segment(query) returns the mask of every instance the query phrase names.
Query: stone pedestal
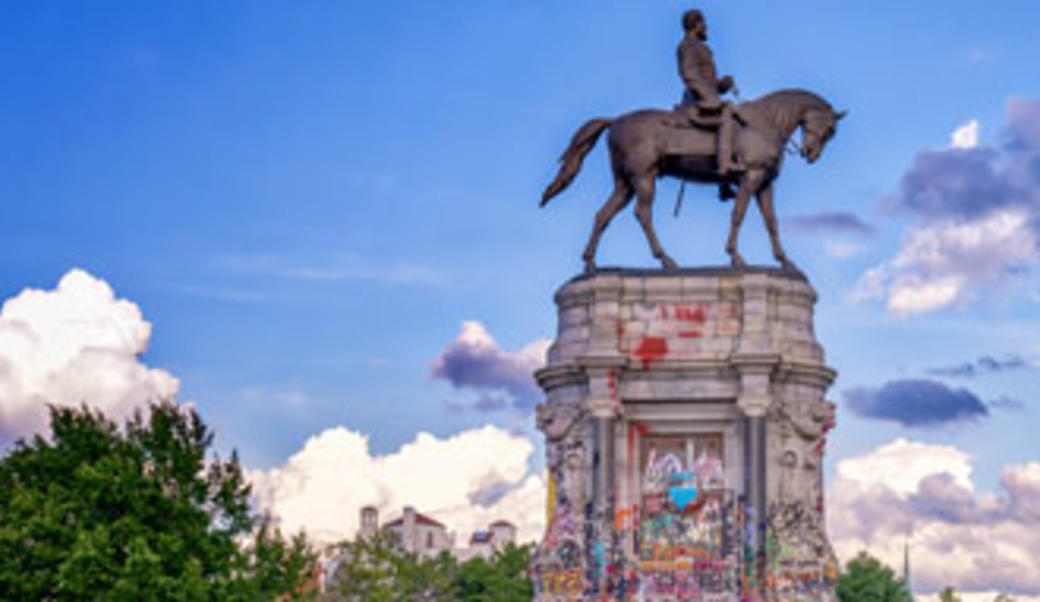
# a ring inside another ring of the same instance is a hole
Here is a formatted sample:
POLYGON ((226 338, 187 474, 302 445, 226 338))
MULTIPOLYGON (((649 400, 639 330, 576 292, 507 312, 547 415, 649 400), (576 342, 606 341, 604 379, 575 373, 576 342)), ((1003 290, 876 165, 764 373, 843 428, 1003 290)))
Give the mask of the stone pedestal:
POLYGON ((532 562, 538 602, 604 600, 647 601, 833 600, 837 563, 824 531, 822 465, 826 431, 833 426, 834 406, 823 398, 836 373, 827 366, 813 330, 814 289, 804 278, 766 268, 723 269, 653 270, 603 270, 568 281, 556 294, 559 326, 546 366, 535 374, 547 397, 537 412, 539 428, 544 432, 549 473, 548 527, 532 562))

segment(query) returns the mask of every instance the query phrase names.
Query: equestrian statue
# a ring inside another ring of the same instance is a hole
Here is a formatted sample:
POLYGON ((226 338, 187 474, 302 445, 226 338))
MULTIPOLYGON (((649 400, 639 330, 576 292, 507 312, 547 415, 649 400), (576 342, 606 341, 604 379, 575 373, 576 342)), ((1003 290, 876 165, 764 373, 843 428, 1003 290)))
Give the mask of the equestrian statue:
POLYGON ((610 118, 591 119, 578 129, 560 160, 561 166, 553 182, 543 191, 541 207, 566 188, 577 175, 584 159, 603 132, 609 129, 608 143, 614 180, 614 191, 596 215, 590 238, 582 255, 586 272, 596 271, 595 257, 600 238, 613 217, 636 197, 635 213, 654 255, 667 270, 678 268, 676 262, 661 248, 652 223, 652 208, 657 177, 670 176, 686 181, 718 185, 721 200, 735 197, 726 249, 735 268, 746 265, 737 249, 737 235, 752 196, 756 199, 770 236, 773 254, 785 270, 799 271, 781 247, 774 205, 773 184, 781 169, 784 153, 795 130, 801 127, 802 139, 798 153, 810 163, 816 162, 846 112, 836 112, 826 100, 811 92, 795 89, 782 90, 736 105, 720 97, 736 88, 732 76, 717 77, 713 54, 707 44, 707 26, 702 12, 690 9, 682 17, 685 34, 677 49, 679 72, 685 86, 682 102, 672 110, 641 110, 610 118))

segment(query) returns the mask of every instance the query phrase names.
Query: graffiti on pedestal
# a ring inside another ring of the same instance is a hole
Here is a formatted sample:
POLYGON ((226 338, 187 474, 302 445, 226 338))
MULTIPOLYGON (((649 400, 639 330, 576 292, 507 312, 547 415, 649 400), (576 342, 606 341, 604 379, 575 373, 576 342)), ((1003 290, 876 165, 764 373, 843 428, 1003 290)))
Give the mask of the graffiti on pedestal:
POLYGON ((560 503, 556 508, 547 528, 543 541, 536 552, 536 559, 532 571, 536 592, 542 600, 545 596, 566 599, 582 595, 586 588, 585 583, 582 540, 583 534, 577 525, 569 505, 560 503))
POLYGON ((768 567, 767 572, 769 589, 777 599, 792 602, 833 600, 833 587, 838 574, 837 559, 825 533, 822 475, 822 464, 827 432, 834 426, 835 405, 821 400, 785 400, 774 404, 769 411, 772 466, 777 475, 766 518, 768 567))
POLYGON ((633 304, 630 316, 624 319, 618 319, 616 327, 619 352, 637 361, 644 370, 648 370, 657 362, 663 359, 687 359, 700 357, 712 351, 705 347, 705 340, 733 337, 739 333, 740 327, 739 313, 735 302, 670 302, 633 304))
POLYGON ((585 516, 591 501, 588 491, 588 432, 583 420, 585 412, 580 404, 541 404, 537 409, 538 426, 545 433, 548 477, 552 492, 547 508, 547 529, 541 543, 535 551, 531 569, 531 575, 538 599, 565 602, 581 600, 588 587, 586 548, 588 522, 585 516))
POLYGON ((640 486, 640 509, 638 523, 633 523, 636 535, 636 559, 638 586, 633 588, 634 600, 677 601, 731 600, 739 577, 739 526, 735 520, 736 501, 731 490, 726 489, 722 461, 720 435, 646 437, 642 446, 642 476, 640 486))

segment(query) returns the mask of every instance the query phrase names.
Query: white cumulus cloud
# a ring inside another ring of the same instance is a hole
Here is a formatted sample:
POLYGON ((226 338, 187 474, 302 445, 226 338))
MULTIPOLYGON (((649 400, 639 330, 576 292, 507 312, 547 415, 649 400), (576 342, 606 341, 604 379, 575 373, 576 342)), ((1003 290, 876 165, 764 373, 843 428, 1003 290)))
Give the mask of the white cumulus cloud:
POLYGON ((866 455, 847 459, 840 462, 837 468, 838 477, 843 480, 867 486, 882 483, 896 493, 905 495, 915 492, 920 481, 933 474, 950 474, 956 484, 967 489, 972 490, 970 456, 954 447, 924 444, 899 438, 866 455))
POLYGON ((73 269, 63 276, 54 290, 27 289, 4 302, 0 312, 0 441, 44 431, 47 423, 47 405, 74 406, 84 403, 102 410, 107 416, 120 421, 151 401, 173 399, 178 389, 179 381, 166 371, 148 367, 139 358, 147 349, 152 327, 135 304, 125 299, 118 299, 109 284, 81 270, 73 269))
POLYGON ((979 122, 975 119, 971 119, 969 122, 959 127, 952 133, 950 144, 953 148, 962 149, 969 149, 974 148, 978 145, 979 131, 979 122))
POLYGON ((406 504, 446 524, 463 541, 473 530, 482 529, 495 520, 504 519, 516 524, 521 541, 540 538, 544 525, 545 484, 541 478, 530 473, 528 463, 535 446, 527 439, 490 425, 441 439, 424 432, 391 454, 377 455, 370 451, 367 436, 340 426, 313 436, 280 467, 249 472, 258 506, 275 517, 286 532, 305 530, 312 539, 323 544, 354 537, 359 525, 359 509, 367 504, 378 507, 382 522, 398 515, 406 504))
POLYGON ((997 591, 1013 591, 1026 596, 1040 596, 1040 501, 1040 461, 1008 466, 1003 469, 1000 490, 995 493, 976 493, 971 480, 971 456, 953 447, 914 442, 898 439, 866 455, 838 462, 837 478, 828 490, 828 527, 837 553, 845 562, 864 549, 892 567, 902 567, 903 543, 909 541, 914 590, 930 594, 948 585, 974 596, 997 591))
POLYGON ((945 221, 941 223, 913 228, 904 238, 897 254, 892 260, 868 270, 859 280, 850 297, 856 301, 877 298, 887 299, 887 310, 896 315, 907 315, 932 311, 959 302, 970 300, 979 289, 1001 283, 1009 276, 1022 268, 1036 263, 1039 244, 1030 213, 1022 209, 1008 208, 994 211, 974 219, 945 221))

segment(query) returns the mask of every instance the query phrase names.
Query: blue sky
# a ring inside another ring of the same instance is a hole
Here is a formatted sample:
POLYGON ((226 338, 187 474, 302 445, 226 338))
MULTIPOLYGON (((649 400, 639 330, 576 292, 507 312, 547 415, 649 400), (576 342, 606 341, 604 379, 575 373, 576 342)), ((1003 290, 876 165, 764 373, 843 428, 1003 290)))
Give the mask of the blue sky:
MULTIPOLYGON (((479 395, 431 377, 431 362, 456 338, 465 320, 480 321, 505 350, 514 351, 555 331, 552 291, 575 272, 594 212, 609 190, 606 154, 597 147, 573 187, 541 212, 536 202, 573 130, 587 118, 676 103, 682 92, 673 61, 683 4, 622 2, 142 3, 4 3, 0 13, 0 236, 0 298, 11 298, 27 287, 51 289, 70 268, 82 267, 137 304, 154 329, 144 361, 181 379, 180 399, 196 401, 225 449, 236 446, 252 467, 276 467, 313 435, 340 423, 368 435, 374 453, 390 453, 424 429, 442 438, 489 422, 534 437, 533 418, 524 412, 459 410, 479 395)), ((985 491, 997 487, 1001 466, 1039 459, 1030 425, 1040 419, 1035 393, 1039 288, 1028 251, 1006 277, 977 279, 952 303, 896 316, 882 300, 850 300, 868 269, 890 263, 916 228, 973 216, 908 211, 900 186, 921 151, 947 152, 953 130, 978 120, 978 148, 1001 147, 1007 139, 1009 102, 1040 100, 1038 5, 1008 1, 985 9, 971 2, 764 3, 704 2, 719 69, 734 75, 745 99, 785 86, 813 89, 850 114, 816 166, 789 159, 776 194, 781 220, 841 211, 869 225, 872 235, 785 227, 785 244, 820 292, 816 331, 840 377, 830 396, 841 405, 829 466, 899 437, 956 447, 975 457, 974 483, 985 491), (1011 398, 1016 408, 988 406, 988 415, 923 427, 860 416, 842 403, 844 392, 919 377, 970 390, 981 402, 1011 398), (985 357, 1022 359, 1026 365, 965 378, 928 372, 985 357)), ((662 183, 656 221, 663 244, 683 264, 721 264, 728 210, 706 189, 689 189, 680 218, 670 216, 677 185, 662 183)), ((654 265, 636 223, 627 212, 616 220, 601 244, 600 264, 654 265)), ((741 236, 746 259, 768 261, 766 235, 753 211, 741 236)))

